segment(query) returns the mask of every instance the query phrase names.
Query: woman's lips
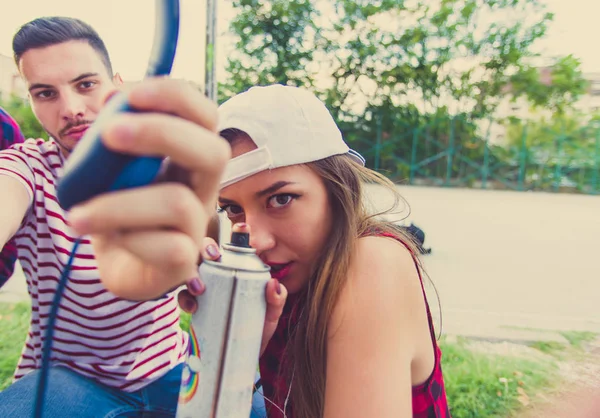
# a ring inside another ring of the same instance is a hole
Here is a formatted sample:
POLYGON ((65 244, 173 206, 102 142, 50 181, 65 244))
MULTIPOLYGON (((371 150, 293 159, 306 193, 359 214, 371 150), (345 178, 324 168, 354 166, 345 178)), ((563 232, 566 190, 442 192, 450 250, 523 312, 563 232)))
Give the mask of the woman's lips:
POLYGON ((267 264, 271 267, 271 277, 280 281, 286 277, 288 275, 293 264, 293 262, 288 262, 290 263, 271 263, 267 264))

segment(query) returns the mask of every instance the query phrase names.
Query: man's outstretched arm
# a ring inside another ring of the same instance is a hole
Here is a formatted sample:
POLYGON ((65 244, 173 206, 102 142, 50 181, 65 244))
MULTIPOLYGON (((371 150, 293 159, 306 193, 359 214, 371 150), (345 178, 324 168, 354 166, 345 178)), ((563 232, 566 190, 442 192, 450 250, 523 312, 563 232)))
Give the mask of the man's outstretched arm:
MULTIPOLYGON (((20 182, 8 176, 4 175, 0 172, 0 196, 4 196, 0 205, 0 249, 3 249, 5 245, 17 231, 27 211, 30 201, 27 191, 20 182)), ((0 288, 8 279, 8 274, 3 278, 4 272, 0 271, 0 288)), ((2 252, 8 258, 12 254, 2 252)), ((12 262, 7 259, 6 262, 12 262)), ((5 260, 0 260, 1 263, 5 260)))

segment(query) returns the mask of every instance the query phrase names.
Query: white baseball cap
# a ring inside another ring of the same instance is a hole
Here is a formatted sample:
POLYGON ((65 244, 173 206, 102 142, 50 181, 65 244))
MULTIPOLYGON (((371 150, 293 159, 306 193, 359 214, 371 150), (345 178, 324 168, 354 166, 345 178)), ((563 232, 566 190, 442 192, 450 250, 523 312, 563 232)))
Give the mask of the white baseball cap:
POLYGON ((365 159, 346 144, 339 129, 327 108, 314 94, 303 88, 275 84, 268 86, 257 86, 233 97, 222 104, 218 110, 218 131, 233 128, 243 131, 248 134, 256 145, 256 149, 231 159, 228 163, 221 181, 221 189, 264 170, 317 161, 334 155, 347 154, 364 166, 365 159))

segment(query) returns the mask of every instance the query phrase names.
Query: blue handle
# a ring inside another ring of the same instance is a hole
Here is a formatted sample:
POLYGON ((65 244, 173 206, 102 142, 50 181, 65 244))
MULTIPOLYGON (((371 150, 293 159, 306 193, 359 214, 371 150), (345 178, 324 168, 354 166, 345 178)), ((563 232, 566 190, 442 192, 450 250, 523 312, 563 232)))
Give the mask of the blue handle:
MULTIPOLYGON (((135 156, 114 152, 105 147, 101 140, 100 132, 115 115, 124 112, 137 112, 128 105, 125 94, 119 93, 111 98, 70 155, 64 167, 64 172, 57 185, 57 197, 61 206, 67 210, 78 204, 105 192, 143 186, 153 182, 159 172, 163 158, 156 156, 135 156)), ((156 18, 154 42, 145 77, 168 75, 172 68, 178 40, 180 17, 179 0, 156 0, 156 18)))

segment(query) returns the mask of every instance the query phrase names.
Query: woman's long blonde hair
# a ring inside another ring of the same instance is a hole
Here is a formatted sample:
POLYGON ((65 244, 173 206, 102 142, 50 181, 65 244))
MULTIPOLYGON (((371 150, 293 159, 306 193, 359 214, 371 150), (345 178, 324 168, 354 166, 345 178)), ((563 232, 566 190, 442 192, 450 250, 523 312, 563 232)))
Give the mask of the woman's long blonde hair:
MULTIPOLYGON (((284 373, 290 385, 290 398, 295 418, 315 418, 323 416, 326 378, 328 323, 340 293, 346 284, 351 255, 359 237, 370 234, 386 232, 393 234, 411 248, 413 254, 417 254, 416 246, 411 238, 393 223, 383 220, 380 216, 392 211, 402 199, 393 183, 381 174, 360 165, 347 155, 337 155, 321 160, 305 164, 321 177, 327 190, 332 218, 331 232, 311 275, 308 284, 298 296, 298 301, 296 305, 298 322, 292 333, 285 352, 280 373, 284 373), (367 184, 382 186, 394 197, 393 202, 386 211, 374 213, 365 205, 364 186, 367 184)), ((231 129, 220 134, 232 143, 241 138, 250 138, 245 132, 231 129)))
POLYGON ((394 184, 382 175, 358 164, 348 156, 340 155, 307 164, 322 178, 328 193, 333 222, 330 235, 307 286, 299 302, 299 319, 286 353, 292 363, 292 369, 294 374, 291 397, 295 418, 311 418, 323 416, 326 378, 328 323, 339 296, 346 283, 351 255, 358 239, 362 236, 385 232, 390 233, 399 238, 417 254, 416 247, 412 239, 393 223, 383 220, 380 216, 392 211, 400 203, 401 198, 394 184), (382 186, 394 196, 394 201, 386 211, 374 213, 366 205, 364 188, 366 184, 382 186))

